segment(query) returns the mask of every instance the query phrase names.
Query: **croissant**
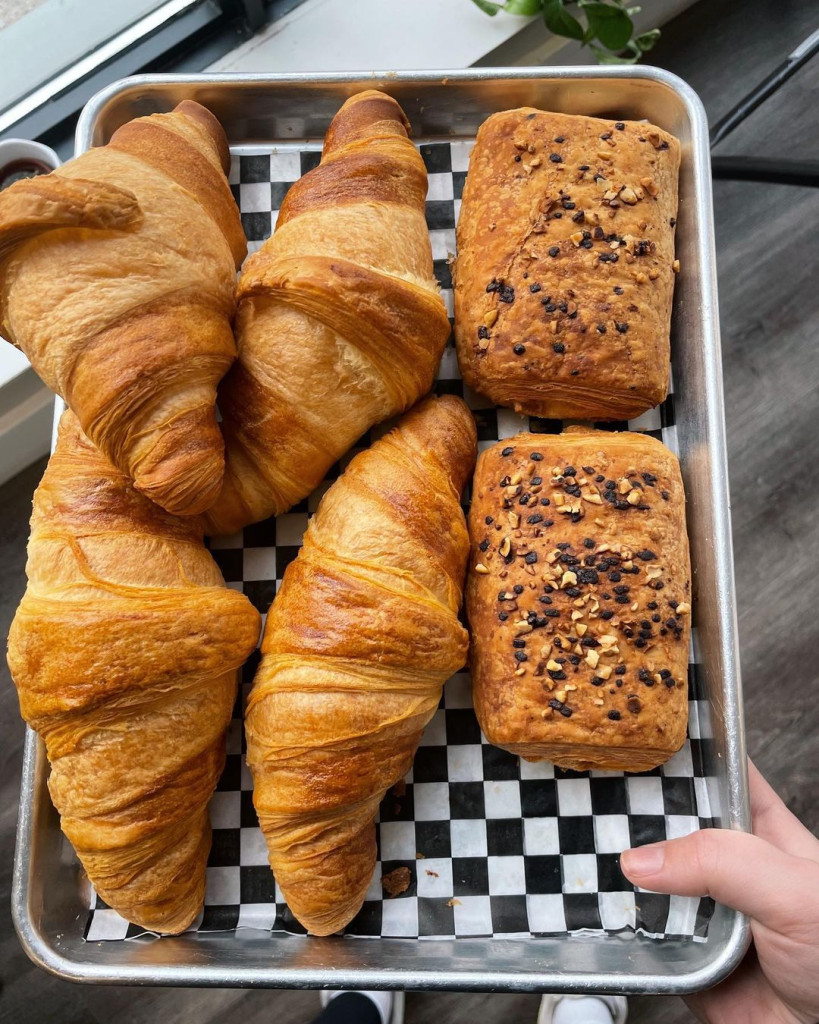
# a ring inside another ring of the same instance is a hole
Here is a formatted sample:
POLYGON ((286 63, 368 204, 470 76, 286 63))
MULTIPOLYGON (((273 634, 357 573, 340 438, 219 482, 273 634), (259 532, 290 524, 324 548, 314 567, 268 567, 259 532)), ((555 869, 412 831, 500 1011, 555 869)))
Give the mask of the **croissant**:
POLYGON ((107 146, 91 150, 47 176, 23 180, 0 193, 0 330, 25 353, 46 384, 63 397, 78 417, 85 433, 144 494, 171 512, 187 515, 201 512, 216 500, 224 470, 224 448, 215 413, 216 386, 236 356, 231 324, 235 303, 235 272, 247 250, 241 222, 226 179, 230 151, 218 121, 200 105, 186 100, 171 112, 133 120, 116 131, 107 146))
POLYGON ((434 274, 425 213, 427 178, 422 158, 408 137, 409 123, 397 102, 375 90, 350 97, 333 119, 326 138, 321 164, 292 185, 279 212, 275 234, 245 264, 238 288, 237 336, 240 357, 218 391, 228 459, 223 490, 207 518, 207 533, 230 533, 249 523, 282 512, 314 490, 332 464, 373 424, 405 410, 429 390, 451 328, 434 274))
POLYGON ((469 543, 459 497, 476 459, 476 432, 473 418, 459 398, 428 398, 405 416, 392 432, 352 460, 344 475, 328 490, 309 525, 299 556, 289 565, 266 623, 261 661, 248 702, 246 717, 247 760, 254 779, 254 802, 275 876, 293 914, 314 934, 327 935, 344 927, 360 908, 373 873, 376 856, 374 817, 385 792, 408 772, 422 732, 438 705, 444 681, 465 663, 468 636, 458 620, 469 543))
POLYGON ((10 629, 8 659, 24 718, 43 737, 51 766, 49 789, 63 827, 98 894, 125 918, 148 929, 177 934, 191 923, 202 906, 210 835, 207 806, 223 765, 226 733, 236 694, 237 669, 256 645, 260 617, 244 596, 226 587, 204 544, 197 519, 172 517, 140 495, 82 434, 76 417, 68 410, 61 419, 57 446, 35 495, 27 564, 28 586, 10 629))

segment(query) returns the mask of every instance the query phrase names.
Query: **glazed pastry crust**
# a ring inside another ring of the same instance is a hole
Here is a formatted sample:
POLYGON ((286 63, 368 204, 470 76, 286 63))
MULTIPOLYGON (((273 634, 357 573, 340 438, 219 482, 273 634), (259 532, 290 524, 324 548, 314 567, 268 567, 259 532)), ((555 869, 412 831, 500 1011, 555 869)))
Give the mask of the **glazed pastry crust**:
POLYGON ((468 384, 497 403, 539 417, 622 420, 634 417, 662 401, 668 391, 669 341, 680 147, 676 138, 650 124, 599 119, 523 108, 494 114, 481 126, 470 161, 457 230, 457 259, 455 269, 455 333, 462 375, 468 384))
POLYGON ((238 210, 228 184, 229 153, 225 134, 216 118, 197 103, 183 100, 172 112, 136 119, 117 130, 107 145, 91 149, 48 175, 22 180, 0 193, 0 332, 27 355, 37 373, 75 412, 87 437, 151 500, 177 515, 195 515, 214 503, 224 474, 224 445, 215 414, 216 385, 237 355, 230 323, 235 309, 235 273, 247 250, 238 210))
POLYGON ((207 806, 224 764, 225 736, 235 702, 237 671, 257 642, 261 618, 245 596, 227 588, 203 541, 201 524, 195 517, 175 518, 150 502, 84 437, 74 414, 66 410, 60 422, 57 445, 34 497, 27 567, 28 585, 9 632, 8 664, 18 692, 22 717, 43 737, 51 768, 48 787, 64 829, 98 894, 126 919, 154 931, 177 933, 188 927, 201 909, 211 835, 207 806))
POLYGON ((472 551, 465 598, 472 639, 471 655, 475 710, 488 741, 530 760, 548 759, 563 768, 644 771, 664 762, 680 748, 686 735, 691 586, 682 479, 676 457, 658 441, 646 435, 570 428, 561 435, 523 434, 492 446, 478 458, 469 523, 472 551))
POLYGON ((451 327, 435 278, 425 212, 427 177, 422 157, 408 136, 409 124, 396 100, 369 89, 350 98, 334 117, 326 137, 321 163, 291 186, 280 211, 273 236, 245 263, 238 287, 237 335, 240 358, 219 389, 219 403, 228 459, 221 495, 208 514, 207 533, 229 533, 272 514, 280 514, 314 490, 329 469, 372 425, 407 409, 429 390, 451 327))
POLYGON ((460 398, 428 398, 408 413, 393 431, 356 457, 325 495, 309 525, 299 556, 289 565, 266 622, 261 661, 246 710, 247 761, 254 778, 254 803, 268 847, 271 867, 294 915, 314 934, 327 935, 344 927, 360 909, 377 861, 374 818, 385 792, 408 772, 422 732, 438 706, 444 681, 467 659, 467 635, 458 618, 469 542, 459 496, 475 464, 476 434, 473 418, 460 398))

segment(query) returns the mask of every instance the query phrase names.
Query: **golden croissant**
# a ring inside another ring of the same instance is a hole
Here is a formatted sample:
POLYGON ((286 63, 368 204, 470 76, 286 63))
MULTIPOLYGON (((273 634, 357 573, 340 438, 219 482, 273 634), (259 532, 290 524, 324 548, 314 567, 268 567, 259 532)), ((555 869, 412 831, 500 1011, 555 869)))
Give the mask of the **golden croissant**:
POLYGON ((201 523, 168 515, 136 491, 81 433, 76 417, 68 410, 61 420, 57 446, 35 495, 27 564, 28 586, 10 630, 8 659, 24 719, 43 737, 51 766, 49 789, 62 826, 99 895, 125 918, 148 929, 176 933, 190 925, 202 906, 210 832, 207 806, 223 766, 226 733, 236 694, 237 670, 257 643, 260 617, 244 596, 226 587, 218 569, 202 542, 201 523))
POLYGON ((38 374, 75 412, 86 435, 152 500, 178 515, 199 513, 211 505, 219 492, 224 470, 224 447, 215 414, 216 386, 236 356, 231 324, 235 303, 235 272, 247 250, 241 223, 226 177, 230 157, 223 129, 202 106, 187 100, 171 112, 133 120, 116 131, 107 146, 93 149, 48 175, 21 181, 0 193, 0 332, 27 354, 38 374))
POLYGON ((280 210, 274 235, 245 264, 238 288, 237 335, 240 357, 218 391, 227 458, 224 488, 207 518, 206 533, 226 533, 287 509, 314 490, 332 464, 372 425, 410 407, 430 389, 451 327, 435 280, 425 213, 427 178, 422 158, 408 137, 409 123, 397 102, 380 92, 366 91, 350 98, 333 119, 326 138, 321 164, 292 185, 280 210))
POLYGON ((357 457, 325 495, 308 528, 299 556, 289 565, 267 620, 260 664, 248 702, 246 717, 247 758, 254 780, 254 803, 268 848, 271 867, 293 914, 314 934, 326 935, 345 927, 359 910, 372 877, 376 856, 374 817, 385 792, 408 772, 423 730, 437 709, 444 681, 465 663, 468 636, 458 619, 469 542, 459 497, 475 463, 476 433, 473 418, 459 398, 426 399, 401 420, 397 428, 357 457))

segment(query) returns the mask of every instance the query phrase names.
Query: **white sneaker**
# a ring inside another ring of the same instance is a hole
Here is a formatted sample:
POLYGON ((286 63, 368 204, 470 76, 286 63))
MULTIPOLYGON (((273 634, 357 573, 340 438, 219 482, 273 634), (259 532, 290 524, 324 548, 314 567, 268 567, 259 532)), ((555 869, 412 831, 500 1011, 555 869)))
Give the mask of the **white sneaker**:
MULTIPOLYGON (((359 994, 368 998, 374 1003, 381 1017, 383 1024, 404 1024, 405 996, 404 991, 358 991, 359 994)), ((349 990, 321 990, 320 995, 321 1007, 325 1008, 331 1000, 349 990)))
POLYGON ((627 999, 622 996, 596 995, 588 996, 543 994, 536 1024, 625 1024, 628 1014, 627 999))

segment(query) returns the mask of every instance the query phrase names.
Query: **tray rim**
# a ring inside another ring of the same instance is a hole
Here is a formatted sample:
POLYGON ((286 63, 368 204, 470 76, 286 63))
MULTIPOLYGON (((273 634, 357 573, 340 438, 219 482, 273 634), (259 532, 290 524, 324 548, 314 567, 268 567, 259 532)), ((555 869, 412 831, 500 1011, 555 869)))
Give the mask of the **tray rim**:
MULTIPOLYGON (((705 412, 710 453, 714 464, 727 471, 710 475, 710 500, 714 513, 713 547, 718 568, 715 606, 724 667, 721 696, 724 707, 727 798, 725 827, 748 832, 750 827, 745 735, 740 678, 721 353, 717 300, 716 266, 707 117, 700 98, 684 80, 665 70, 648 66, 579 65, 568 67, 504 67, 433 70, 235 74, 226 73, 138 75, 119 80, 100 90, 85 106, 77 123, 75 156, 91 148, 96 119, 111 99, 136 87, 276 85, 376 83, 388 91, 390 84, 464 82, 498 79, 508 80, 618 78, 643 80, 670 88, 684 104, 692 132, 692 167, 699 197, 697 219, 704 228, 696 239, 703 287, 701 302, 705 334, 705 412)), ((740 962, 750 943, 750 921, 743 915, 730 910, 731 926, 727 942, 701 968, 670 974, 591 972, 568 975, 552 969, 522 974, 499 970, 438 970, 419 977, 418 970, 368 967, 338 970, 324 967, 246 967, 168 963, 160 965, 88 963, 61 953, 30 914, 29 870, 35 814, 36 788, 45 786, 46 760, 43 744, 28 726, 26 733, 11 895, 13 921, 21 944, 32 962, 59 978, 89 983, 255 987, 479 990, 685 994, 710 987, 728 975, 740 962)), ((64 403, 55 399, 55 427, 64 403)), ((418 942, 391 938, 390 943, 418 942)))

